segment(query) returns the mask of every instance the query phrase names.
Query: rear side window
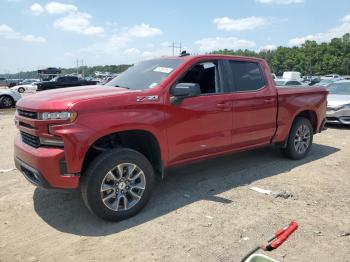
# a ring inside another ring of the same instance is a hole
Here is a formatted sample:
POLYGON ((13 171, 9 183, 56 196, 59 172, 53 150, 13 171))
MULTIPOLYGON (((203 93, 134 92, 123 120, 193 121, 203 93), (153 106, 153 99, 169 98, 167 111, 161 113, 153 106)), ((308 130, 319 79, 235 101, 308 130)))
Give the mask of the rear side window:
POLYGON ((230 71, 231 71, 235 88, 234 89, 239 92, 244 91, 252 91, 260 89, 265 86, 265 80, 263 76, 262 72, 258 63, 251 62, 237 61, 229 61, 230 71))

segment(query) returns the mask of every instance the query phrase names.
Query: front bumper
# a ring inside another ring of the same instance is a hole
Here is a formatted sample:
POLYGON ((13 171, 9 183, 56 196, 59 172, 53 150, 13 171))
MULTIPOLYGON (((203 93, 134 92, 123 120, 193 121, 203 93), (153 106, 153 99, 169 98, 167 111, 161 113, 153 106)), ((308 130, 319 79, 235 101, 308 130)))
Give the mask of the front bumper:
POLYGON ((76 189, 79 185, 79 175, 74 174, 70 175, 64 174, 61 163, 64 161, 64 149, 56 148, 49 148, 45 147, 35 148, 29 146, 23 143, 19 133, 15 139, 15 145, 14 149, 15 155, 15 163, 18 170, 21 171, 28 181, 37 186, 50 189, 54 188, 57 189, 76 189))
POLYGON ((350 125, 350 109, 344 109, 336 110, 328 109, 326 115, 326 119, 327 123, 342 124, 350 125))

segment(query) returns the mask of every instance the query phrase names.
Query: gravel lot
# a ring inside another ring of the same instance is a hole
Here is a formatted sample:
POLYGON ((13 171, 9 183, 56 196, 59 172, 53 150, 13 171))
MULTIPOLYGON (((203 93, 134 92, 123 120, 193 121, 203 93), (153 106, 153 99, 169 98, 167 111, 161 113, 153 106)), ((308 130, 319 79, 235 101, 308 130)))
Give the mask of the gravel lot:
MULTIPOLYGON (((350 261, 350 236, 340 236, 350 231, 350 128, 340 127, 330 127, 327 131, 315 137, 313 148, 306 159, 299 161, 293 161, 283 158, 275 148, 266 148, 237 154, 174 169, 168 170, 166 179, 159 184, 148 206, 138 215, 128 220, 117 223, 107 223, 94 217, 86 210, 78 193, 48 192, 34 187, 25 180, 17 170, 0 174, 0 261, 238 261, 248 251, 257 244, 262 244, 272 234, 292 219, 296 219, 301 227, 283 246, 268 255, 280 261, 350 261), (264 195, 250 190, 251 185, 275 191, 286 190, 295 194, 293 198, 285 199, 264 195)), ((13 138, 16 132, 13 122, 14 110, 0 110, 0 169, 13 168, 13 138)))

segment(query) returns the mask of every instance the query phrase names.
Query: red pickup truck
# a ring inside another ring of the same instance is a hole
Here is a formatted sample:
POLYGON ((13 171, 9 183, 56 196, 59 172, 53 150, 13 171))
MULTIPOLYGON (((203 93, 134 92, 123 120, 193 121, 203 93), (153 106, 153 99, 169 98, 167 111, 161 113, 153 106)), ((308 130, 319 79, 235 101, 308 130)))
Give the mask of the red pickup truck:
POLYGON ((280 147, 285 155, 292 159, 301 159, 307 155, 312 144, 313 135, 322 131, 325 121, 327 94, 326 89, 318 87, 276 88, 267 63, 262 59, 232 56, 200 55, 192 56, 168 57, 144 61, 130 68, 104 86, 87 86, 45 91, 21 99, 17 104, 15 122, 20 132, 15 139, 15 162, 17 167, 30 182, 37 186, 58 189, 81 189, 83 199, 90 211, 103 219, 116 221, 130 217, 140 211, 146 204, 153 190, 155 177, 162 177, 166 168, 229 153, 275 144, 280 147))

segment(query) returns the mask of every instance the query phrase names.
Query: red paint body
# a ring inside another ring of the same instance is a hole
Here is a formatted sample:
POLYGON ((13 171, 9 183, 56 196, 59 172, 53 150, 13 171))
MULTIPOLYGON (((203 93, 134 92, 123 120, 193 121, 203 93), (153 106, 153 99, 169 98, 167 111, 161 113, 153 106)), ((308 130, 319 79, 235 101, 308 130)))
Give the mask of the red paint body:
MULTIPOLYGON (((79 113, 76 121, 68 124, 57 121, 50 121, 52 133, 64 139, 64 149, 54 148, 33 148, 23 143, 19 135, 15 141, 15 156, 41 173, 53 188, 77 188, 79 184, 79 176, 62 176, 58 169, 58 160, 64 156, 67 164, 67 173, 72 174, 80 173, 85 155, 90 147, 97 139, 112 133, 131 130, 142 130, 150 132, 158 140, 162 160, 165 167, 181 164, 196 160, 209 158, 226 153, 246 150, 278 142, 283 142, 287 137, 294 118, 301 112, 307 110, 313 112, 315 119, 315 133, 321 131, 326 111, 327 89, 315 87, 276 89, 267 64, 264 60, 254 58, 210 55, 183 57, 184 62, 159 85, 150 89, 138 91, 101 86, 87 86, 52 90, 39 93, 21 99, 17 104, 17 109, 39 112, 70 110, 79 113), (221 59, 259 62, 266 78, 266 86, 258 91, 250 92, 204 95, 185 99, 178 105, 171 104, 169 89, 185 71, 195 63, 214 59, 221 59), (158 96, 157 100, 149 101, 142 99, 137 102, 137 97, 158 96)), ((17 120, 35 127, 35 129, 30 129, 20 125, 19 129, 35 136, 54 137, 49 131, 47 121, 26 118, 16 114, 17 120)))

